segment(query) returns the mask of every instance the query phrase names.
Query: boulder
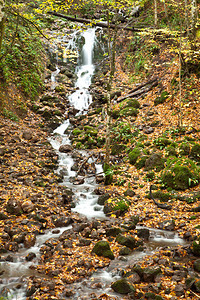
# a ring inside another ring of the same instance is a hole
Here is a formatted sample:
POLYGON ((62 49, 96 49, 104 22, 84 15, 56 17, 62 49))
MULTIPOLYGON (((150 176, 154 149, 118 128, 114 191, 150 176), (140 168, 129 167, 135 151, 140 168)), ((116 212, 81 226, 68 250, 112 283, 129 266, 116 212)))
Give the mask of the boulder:
POLYGON ((71 152, 73 149, 71 145, 65 144, 67 145, 61 145, 59 148, 59 152, 66 153, 71 152))
POLYGON ((124 236, 121 234, 119 234, 116 239, 116 243, 117 241, 118 243, 131 249, 135 248, 136 246, 137 241, 136 240, 134 237, 130 236, 124 236))
POLYGON ((199 256, 200 256, 200 235, 197 240, 193 241, 192 246, 192 251, 194 255, 199 256))
POLYGON ((162 229, 172 231, 176 230, 175 229, 175 221, 171 219, 172 220, 166 220, 162 222, 159 223, 159 228, 162 229))
POLYGON ((148 268, 144 268, 143 273, 143 280, 146 282, 153 282, 156 276, 160 273, 161 273, 161 268, 157 267, 153 268, 147 267, 148 268))
POLYGON ((110 248, 110 246, 108 242, 106 241, 100 241, 96 243, 92 250, 92 253, 94 253, 98 255, 99 256, 108 257, 106 258, 114 259, 114 255, 110 248))
POLYGON ((134 286, 125 279, 122 279, 118 280, 113 283, 112 283, 111 287, 116 293, 123 294, 135 293, 136 290, 135 290, 134 286))
POLYGON ((22 138, 26 140, 31 140, 33 136, 33 133, 30 131, 24 131, 22 135, 22 138))
POLYGON ((155 168, 158 171, 162 170, 164 167, 164 159, 162 158, 162 154, 160 153, 152 153, 148 159, 146 160, 145 165, 145 169, 147 170, 151 170, 155 168))
POLYGON ((140 228, 142 229, 137 229, 137 233, 138 237, 148 240, 150 235, 150 233, 149 229, 145 228, 140 228))

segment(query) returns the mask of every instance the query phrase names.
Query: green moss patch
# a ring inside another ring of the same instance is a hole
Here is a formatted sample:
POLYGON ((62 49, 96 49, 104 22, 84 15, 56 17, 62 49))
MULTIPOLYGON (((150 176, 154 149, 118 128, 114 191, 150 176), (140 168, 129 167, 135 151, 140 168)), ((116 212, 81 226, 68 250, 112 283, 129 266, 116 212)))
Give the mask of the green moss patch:
POLYGON ((170 157, 167 161, 166 165, 167 165, 162 174, 161 178, 163 183, 168 187, 170 187, 177 190, 184 190, 190 187, 192 187, 198 184, 199 182, 199 170, 198 168, 192 160, 188 159, 181 159, 170 157))

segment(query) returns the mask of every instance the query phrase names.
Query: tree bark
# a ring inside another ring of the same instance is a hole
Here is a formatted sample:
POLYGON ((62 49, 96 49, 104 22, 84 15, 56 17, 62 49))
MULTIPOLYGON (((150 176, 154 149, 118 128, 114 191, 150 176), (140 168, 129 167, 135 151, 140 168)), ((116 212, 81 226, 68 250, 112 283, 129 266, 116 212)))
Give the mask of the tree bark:
POLYGON ((6 19, 4 10, 5 6, 5 1, 3 0, 1 0, 0 5, 0 51, 1 53, 2 45, 2 44, 4 32, 6 19))

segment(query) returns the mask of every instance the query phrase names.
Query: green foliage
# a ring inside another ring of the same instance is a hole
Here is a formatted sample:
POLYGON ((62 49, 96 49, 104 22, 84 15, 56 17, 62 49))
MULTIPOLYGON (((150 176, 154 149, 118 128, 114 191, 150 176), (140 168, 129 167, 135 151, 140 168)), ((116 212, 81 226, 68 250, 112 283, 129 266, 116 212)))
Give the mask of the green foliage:
POLYGON ((161 104, 165 102, 169 95, 170 94, 166 91, 163 91, 160 96, 155 99, 154 101, 154 105, 157 106, 159 104, 161 104))
POLYGON ((8 110, 5 108, 4 107, 2 112, 3 116, 9 119, 17 122, 18 120, 19 122, 19 119, 13 112, 8 110))
POLYGON ((8 16, 7 26, 5 28, 5 33, 2 48, 2 58, 0 62, 0 68, 2 68, 4 80, 8 83, 13 83, 17 85, 25 94, 33 99, 37 96, 42 86, 42 77, 44 69, 41 58, 43 51, 43 47, 38 35, 38 32, 34 29, 29 28, 27 24, 21 21, 18 25, 15 41, 12 46, 13 37, 13 33, 16 29, 16 24, 17 22, 16 17, 8 16))
POLYGON ((164 148, 168 145, 169 145, 173 142, 164 137, 160 137, 156 139, 155 138, 154 143, 157 148, 162 150, 164 148))

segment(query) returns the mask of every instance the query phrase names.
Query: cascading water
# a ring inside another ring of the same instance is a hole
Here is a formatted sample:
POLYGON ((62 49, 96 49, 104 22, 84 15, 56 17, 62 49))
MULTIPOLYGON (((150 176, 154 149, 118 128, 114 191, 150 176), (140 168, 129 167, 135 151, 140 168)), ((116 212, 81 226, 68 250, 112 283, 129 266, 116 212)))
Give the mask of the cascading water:
MULTIPOLYGON (((89 28, 80 34, 84 40, 84 44, 81 53, 79 61, 79 65, 77 66, 75 71, 77 76, 77 80, 75 84, 76 91, 69 96, 70 103, 75 109, 79 110, 78 114, 82 114, 87 111, 92 101, 92 98, 88 90, 90 86, 91 82, 95 69, 93 62, 93 52, 95 45, 95 28, 89 28)), ((70 181, 70 177, 76 176, 76 172, 70 170, 74 162, 70 155, 58 152, 59 156, 59 165, 58 172, 65 174, 63 184, 64 185, 71 188, 75 195, 75 197, 78 202, 76 206, 73 210, 80 213, 85 215, 90 218, 93 217, 105 217, 105 216, 102 210, 102 207, 96 204, 97 200, 97 196, 93 194, 96 185, 95 182, 95 177, 86 178, 84 184, 74 186, 70 181)), ((54 135, 51 141, 52 145, 57 151, 61 145, 71 144, 68 136, 63 132, 68 128, 70 124, 69 119, 65 123, 60 126, 54 131, 54 135)), ((96 166, 96 173, 103 172, 101 167, 98 163, 96 166)), ((70 44, 71 49, 75 48, 74 44, 70 44)), ((73 41, 77 40, 73 38, 73 41)))

